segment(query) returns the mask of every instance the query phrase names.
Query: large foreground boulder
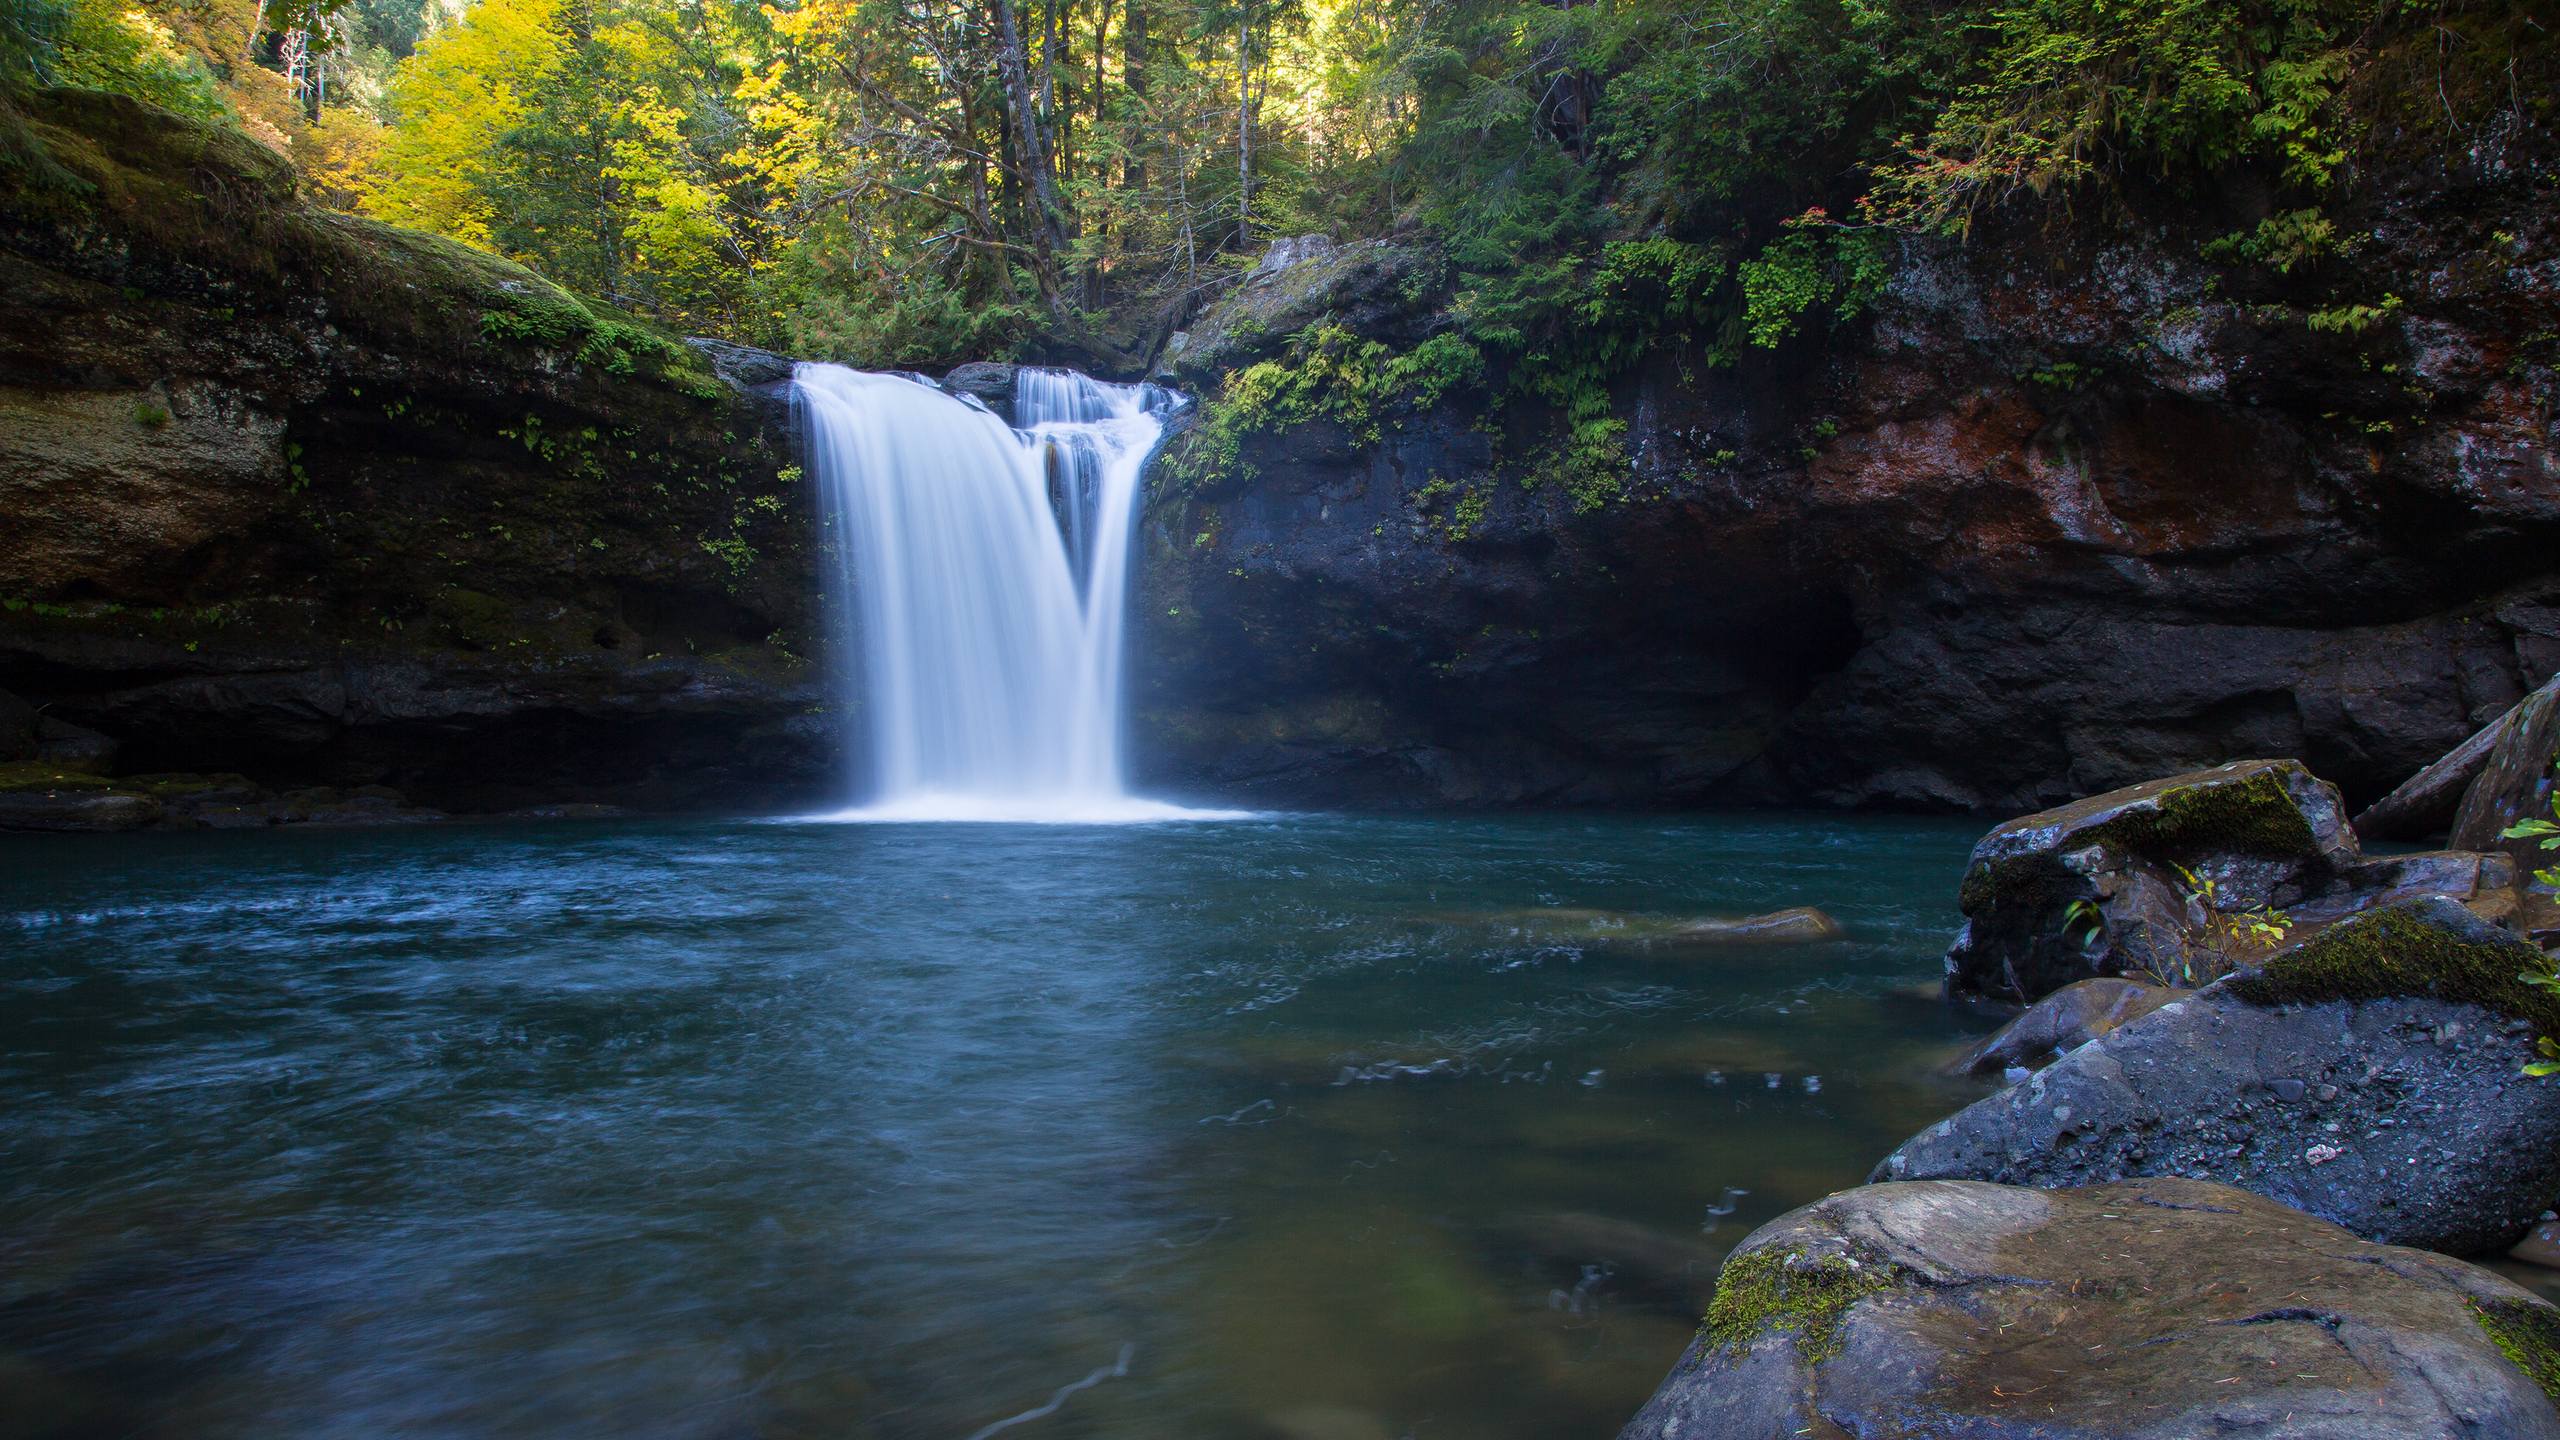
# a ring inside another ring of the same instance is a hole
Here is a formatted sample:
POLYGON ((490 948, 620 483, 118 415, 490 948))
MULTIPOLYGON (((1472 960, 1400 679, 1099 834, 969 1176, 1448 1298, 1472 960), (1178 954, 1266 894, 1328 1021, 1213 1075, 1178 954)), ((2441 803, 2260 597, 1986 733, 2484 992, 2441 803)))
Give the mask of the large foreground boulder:
POLYGON ((2560 1003, 2517 977, 2546 963, 2538 949, 2442 898, 2405 903, 2348 920, 2250 970, 2128 1024, 1912 1138, 1877 1167, 1875 1180, 1962 1178, 2051 1188, 2162 1174, 2227 1182, 2296 1206, 2375 1240, 2471 1255, 2511 1245, 2560 1193, 2560 1083, 2525 1077, 2538 1033, 2560 1033, 2560 1003))
POLYGON ((1881 1185, 1843 1192, 1779 1218, 1744 1241, 1725 1266, 1702 1333, 1620 1440, 1878 1440, 1921 1436, 1989 1440, 2168 1440, 2243 1434, 2262 1440, 2552 1440, 2560 1435, 2560 1311, 2489 1272, 2432 1254, 2365 1243, 2342 1229, 2255 1196, 2195 1181, 2157 1179, 2051 1192, 1963 1182, 1881 1185))

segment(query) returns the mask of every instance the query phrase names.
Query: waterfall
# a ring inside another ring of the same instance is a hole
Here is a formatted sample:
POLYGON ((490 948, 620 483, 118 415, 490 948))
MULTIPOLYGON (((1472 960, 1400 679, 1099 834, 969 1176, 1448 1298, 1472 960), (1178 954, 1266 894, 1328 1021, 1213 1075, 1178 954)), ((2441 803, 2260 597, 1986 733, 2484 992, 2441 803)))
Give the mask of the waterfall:
POLYGON ((1207 814, 1131 796, 1124 786, 1119 709, 1129 558, 1142 472, 1175 399, 1155 386, 1106 384, 1069 371, 1018 370, 1012 427, 975 401, 958 398, 918 378, 803 362, 794 369, 794 395, 838 561, 827 582, 838 624, 837 683, 864 715, 869 754, 855 783, 868 797, 841 819, 1097 821, 1200 818, 1207 814))

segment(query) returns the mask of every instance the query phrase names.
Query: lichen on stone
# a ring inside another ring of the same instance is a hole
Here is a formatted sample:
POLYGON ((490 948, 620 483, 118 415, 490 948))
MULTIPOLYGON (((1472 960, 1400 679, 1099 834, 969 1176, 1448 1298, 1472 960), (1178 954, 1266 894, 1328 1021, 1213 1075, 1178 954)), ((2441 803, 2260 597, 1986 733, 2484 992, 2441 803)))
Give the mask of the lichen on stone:
POLYGON ((2530 1021, 2546 1034, 2560 1033, 2560 996, 2524 982, 2524 970, 2547 963, 2537 948, 2474 919, 2449 901, 2418 901, 2355 916, 2270 959, 2262 967, 2228 982, 2233 995, 2259 1006, 2422 997, 2473 1006, 2530 1021))
POLYGON ((1700 1332, 1714 1350, 1736 1356, 1770 1333, 1790 1334, 1799 1354, 1808 1365, 1817 1365, 1837 1354, 1841 1345, 1840 1328, 1850 1309, 1863 1299, 1894 1287, 1898 1272, 1890 1264, 1839 1254, 1817 1255, 1774 1248, 1737 1254, 1728 1261, 1720 1275, 1700 1332))
POLYGON ((2469 1306, 2476 1322, 2503 1356, 2556 1402, 2560 1404, 2560 1310, 2549 1305, 2519 1300, 2472 1301, 2469 1306))

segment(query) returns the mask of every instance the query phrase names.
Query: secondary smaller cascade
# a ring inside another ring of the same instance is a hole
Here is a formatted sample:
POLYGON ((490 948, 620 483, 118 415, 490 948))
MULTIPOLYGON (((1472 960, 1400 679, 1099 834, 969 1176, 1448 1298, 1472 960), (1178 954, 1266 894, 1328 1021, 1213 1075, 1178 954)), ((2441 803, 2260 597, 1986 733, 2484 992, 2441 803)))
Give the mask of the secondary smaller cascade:
POLYGON ((859 705, 869 749, 854 785, 868 795, 839 819, 1098 822, 1211 816, 1128 794, 1123 771, 1120 704, 1129 558, 1142 473, 1177 399, 1157 386, 1106 384, 1073 372, 1024 368, 1016 374, 1014 425, 919 378, 808 362, 794 367, 794 394, 838 560, 829 588, 840 631, 838 687, 859 705))

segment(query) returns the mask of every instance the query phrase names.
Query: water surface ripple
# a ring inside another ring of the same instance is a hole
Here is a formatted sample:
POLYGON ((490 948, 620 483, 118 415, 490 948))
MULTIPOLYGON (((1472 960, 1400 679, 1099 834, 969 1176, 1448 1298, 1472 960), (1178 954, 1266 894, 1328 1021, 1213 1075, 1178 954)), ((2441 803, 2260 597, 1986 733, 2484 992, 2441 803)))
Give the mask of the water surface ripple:
POLYGON ((1965 1026, 1907 991, 1934 978, 1972 825, 1763 816, 1689 819, 1276 817, 1230 824, 1121 827, 663 822, 262 835, 10 838, 0 843, 0 1390, 11 1436, 1165 1437, 1312 1440, 1606 1436, 1648 1393, 1690 1334, 1714 1258, 1761 1220, 1857 1179, 1893 1142, 1966 1097, 1925 1077, 1965 1026), (1607 917, 1520 917, 1525 908, 1726 915, 1804 902, 1831 909, 1852 938, 1806 949, 1668 950, 1613 939, 1607 917))

